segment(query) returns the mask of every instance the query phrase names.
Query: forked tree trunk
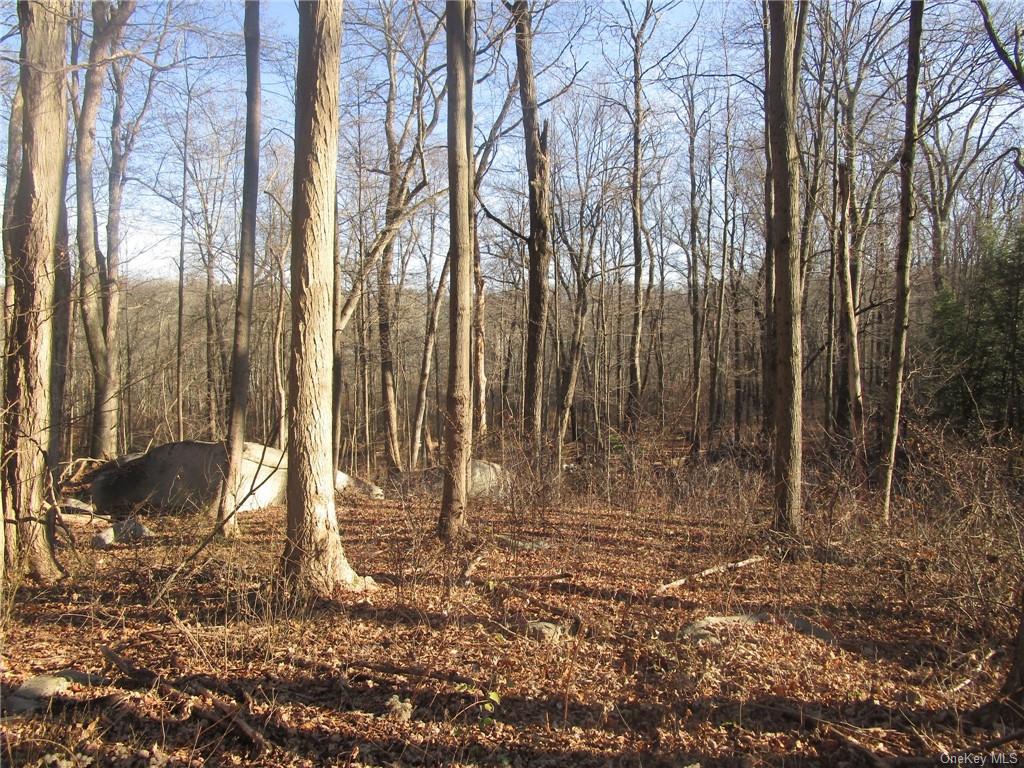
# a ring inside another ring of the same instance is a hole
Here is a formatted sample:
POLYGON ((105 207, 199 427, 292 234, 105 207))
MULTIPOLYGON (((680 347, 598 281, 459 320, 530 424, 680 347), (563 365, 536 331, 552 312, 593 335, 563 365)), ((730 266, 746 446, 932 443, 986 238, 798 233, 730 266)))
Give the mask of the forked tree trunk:
POLYGON ((352 570, 344 554, 337 523, 334 492, 334 464, 332 457, 331 385, 333 290, 332 268, 335 177, 338 141, 339 73, 343 0, 323 0, 299 4, 299 34, 296 103, 291 272, 292 336, 288 407, 287 537, 283 558, 284 575, 302 590, 328 596, 339 587, 358 588, 371 585, 352 570))
POLYGON ((18 5, 21 46, 20 88, 23 95, 22 164, 11 222, 11 259, 8 268, 14 287, 14 301, 5 351, 3 476, 4 510, 18 518, 18 554, 25 559, 33 576, 47 582, 61 575, 42 521, 45 502, 45 486, 48 476, 44 448, 48 443, 48 422, 50 414, 50 371, 52 340, 52 306, 54 291, 54 259, 61 206, 60 192, 65 163, 67 117, 64 72, 68 6, 63 0, 42 0, 18 5))
POLYGON ((462 535, 466 526, 467 476, 472 444, 471 339, 473 292, 472 180, 473 168, 471 144, 473 117, 471 109, 471 36, 474 14, 473 0, 450 0, 446 5, 446 22, 448 101, 447 113, 450 222, 450 301, 449 361, 445 434, 446 455, 442 503, 438 525, 438 534, 443 541, 452 542, 462 535))
MULTIPOLYGON (((93 170, 97 117, 103 97, 103 90, 111 54, 134 8, 134 0, 125 0, 112 11, 107 2, 93 2, 93 33, 76 131, 75 163, 76 167, 77 233, 80 271, 81 313, 93 374, 93 421, 90 436, 90 454, 98 458, 111 458, 117 451, 117 357, 116 338, 118 286, 116 243, 107 242, 107 256, 100 253, 93 185, 93 170)), ((123 161, 118 136, 112 147, 108 235, 111 230, 109 219, 117 216, 120 165, 123 161)), ((123 101, 115 95, 112 131, 119 131, 123 101)), ((117 234, 117 225, 115 220, 112 231, 117 234)))
POLYGON ((894 311, 893 340, 890 355, 887 395, 886 464, 883 497, 882 520, 888 525, 890 514, 890 501, 902 397, 902 384, 905 364, 910 291, 910 261, 913 226, 913 171, 917 132, 917 104, 920 69, 924 1, 911 2, 909 29, 904 141, 900 164, 900 215, 896 265, 896 295, 894 311))
POLYGON ((545 144, 546 137, 541 135, 532 54, 533 37, 530 8, 526 0, 517 0, 511 6, 516 32, 517 71, 524 132, 527 171, 530 226, 527 243, 529 263, 528 269, 527 356, 523 413, 524 433, 535 454, 539 454, 542 434, 543 380, 544 376, 543 351, 547 320, 548 299, 547 276, 550 258, 550 212, 548 159, 545 144))
POLYGON ((799 160, 795 128, 795 85, 799 63, 793 3, 789 1, 769 3, 770 60, 767 95, 774 201, 774 212, 771 229, 775 267, 775 297, 774 310, 776 337, 774 482, 775 510, 774 528, 783 532, 799 536, 801 529, 802 382, 801 337, 801 289, 798 238, 799 216, 799 160))
POLYGON ((238 522, 235 513, 238 501, 238 477, 245 437, 245 424, 248 407, 250 376, 250 350, 256 239, 256 222, 259 192, 259 163, 261 112, 260 93, 260 35, 259 0, 246 0, 243 26, 246 62, 246 103, 247 107, 243 175, 242 201, 234 333, 232 350, 229 413, 227 431, 227 461, 217 517, 222 533, 226 536, 238 535, 238 522))

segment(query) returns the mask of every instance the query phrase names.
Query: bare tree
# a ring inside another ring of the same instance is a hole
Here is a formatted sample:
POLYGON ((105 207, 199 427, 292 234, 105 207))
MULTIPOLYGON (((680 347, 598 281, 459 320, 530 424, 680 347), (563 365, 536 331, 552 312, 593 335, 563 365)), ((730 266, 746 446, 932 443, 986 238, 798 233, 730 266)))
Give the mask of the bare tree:
POLYGON ((244 158, 240 240, 238 261, 235 321, 232 355, 229 417, 227 433, 227 462, 216 520, 225 536, 237 535, 238 526, 235 514, 239 493, 246 490, 238 488, 238 473, 242 455, 249 396, 250 370, 250 349, 256 241, 256 220, 258 200, 261 110, 260 95, 260 35, 259 0, 247 0, 245 7, 244 30, 247 81, 246 100, 247 108, 244 158))
POLYGON ((994 51, 1018 86, 1024 91, 1024 48, 1022 48, 1022 39, 1024 39, 1024 31, 1020 25, 1015 25, 1013 35, 1013 50, 1011 54, 996 28, 985 0, 974 0, 982 17, 986 32, 994 51))
POLYGON ((296 104, 291 263, 292 341, 289 377, 288 420, 287 537, 283 558, 284 574, 302 589, 327 596, 340 587, 354 588, 369 587, 373 581, 357 576, 347 561, 341 542, 335 508, 332 445, 331 395, 334 196, 338 137, 339 74, 342 22, 342 0, 325 0, 300 4, 296 104))
MULTIPOLYGON (((117 441, 117 364, 116 333, 118 305, 117 267, 115 252, 118 245, 108 242, 106 255, 100 253, 93 186, 93 162, 95 150, 97 116, 103 96, 103 87, 113 49, 118 43, 135 6, 134 0, 125 0, 112 9, 109 3, 98 0, 92 6, 93 34, 76 128, 77 141, 75 154, 77 209, 77 231, 80 271, 81 309, 86 339, 92 364, 94 400, 90 452, 94 457, 110 457, 115 453, 117 441)), ((115 163, 120 163, 122 155, 119 151, 111 160, 111 173, 115 173, 115 163)), ((115 109, 115 120, 119 120, 120 106, 115 109)))
POLYGON ((48 444, 50 405, 50 373, 54 284, 54 260, 61 209, 61 177, 64 172, 67 132, 65 66, 68 4, 60 0, 18 3, 18 14, 21 37, 20 89, 23 95, 22 158, 16 198, 7 235, 11 240, 9 274, 14 286, 13 304, 5 350, 3 477, 4 510, 18 520, 17 541, 5 535, 5 548, 17 547, 33 576, 47 582, 61 575, 43 524, 47 473, 45 448, 48 444))
POLYGON ((921 58, 921 42, 924 7, 924 0, 917 0, 911 3, 909 27, 904 142, 900 163, 900 211, 896 263, 896 292, 894 312, 893 339, 890 357, 886 412, 886 423, 885 473, 882 514, 883 522, 888 524, 890 515, 890 500, 900 415, 909 318, 911 245, 913 228, 913 171, 917 132, 917 103, 921 58))
POLYGON ((445 434, 446 457, 444 488, 437 532, 443 541, 450 542, 460 537, 466 528, 467 477, 472 445, 472 399, 470 373, 473 278, 472 183, 473 165, 471 136, 473 123, 471 62, 474 15, 474 0, 450 0, 446 5, 446 25, 448 92, 448 161, 450 220, 449 361, 445 434))

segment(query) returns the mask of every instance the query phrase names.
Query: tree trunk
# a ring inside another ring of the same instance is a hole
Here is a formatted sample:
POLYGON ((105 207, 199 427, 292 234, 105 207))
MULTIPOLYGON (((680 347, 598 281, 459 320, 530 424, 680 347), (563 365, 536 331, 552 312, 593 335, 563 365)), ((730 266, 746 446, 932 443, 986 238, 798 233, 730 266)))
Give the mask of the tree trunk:
POLYGON ((48 422, 50 414, 50 370, 52 343, 52 305, 54 294, 54 259, 61 208, 60 191, 65 164, 67 118, 66 113, 65 60, 68 5, 60 0, 42 0, 18 5, 21 46, 20 90, 23 95, 22 161, 10 230, 11 242, 9 270, 14 287, 14 300, 5 352, 3 476, 4 510, 17 518, 19 555, 26 560, 31 574, 42 581, 51 581, 61 575, 42 521, 45 502, 45 486, 48 476, 44 448, 48 443, 48 422))
POLYGON ((69 245, 69 225, 66 201, 67 193, 69 156, 65 153, 59 192, 60 207, 54 269, 53 330, 50 378, 51 398, 49 419, 50 431, 48 449, 48 462, 52 471, 58 474, 65 457, 65 443, 63 439, 64 411, 71 350, 71 338, 74 307, 72 269, 69 245))
POLYGON ((335 509, 331 409, 331 380, 333 309, 332 248, 339 123, 338 119, 342 0, 323 0, 299 4, 299 34, 296 97, 295 148, 293 192, 291 286, 292 314, 288 409, 287 537, 283 558, 284 574, 302 590, 326 596, 340 587, 357 588, 370 585, 370 580, 359 578, 349 565, 342 546, 335 509))
POLYGON ((801 296, 799 250, 797 242, 799 222, 799 160, 795 129, 795 81, 799 71, 792 1, 769 3, 770 27, 770 61, 767 94, 774 201, 772 232, 775 273, 776 370, 774 471, 775 513, 774 528, 783 532, 798 536, 801 530, 802 381, 801 338, 801 296))
MULTIPOLYGON (((21 173, 22 144, 23 104, 20 80, 12 99, 8 128, 8 138, 6 176, 3 216, 3 251, 5 276, 3 296, 3 338, 6 344, 11 337, 12 322, 14 315, 14 283, 12 273, 14 263, 13 226, 16 219, 16 207, 19 181, 21 173)), ((0 485, 4 515, 0 522, 0 536, 3 542, 3 549, 0 553, 0 575, 16 567, 17 529, 15 521, 6 514, 6 491, 0 485)), ((4 392, 6 393, 7 381, 10 365, 4 362, 4 392)), ((2 445, 6 451, 6 433, 4 432, 2 445)), ((4 472, 0 471, 0 484, 2 484, 4 472)))
POLYGON ((180 195, 179 250, 177 267, 178 273, 175 378, 175 396, 177 441, 184 441, 184 401, 185 397, 183 383, 185 310, 185 263, 187 212, 188 155, 190 137, 192 94, 188 71, 188 64, 186 59, 184 70, 186 89, 186 100, 182 146, 182 169, 180 195))
POLYGON ((232 351, 229 412, 227 430, 227 460, 217 519, 224 536, 238 535, 238 522, 235 513, 239 502, 248 490, 237 486, 246 428, 250 381, 250 349, 256 241, 256 223, 259 193, 259 167, 261 108, 259 0, 246 0, 243 29, 246 60, 246 120, 241 219, 234 332, 232 351))
POLYGON ((845 377, 837 405, 846 407, 837 414, 837 424, 841 430, 846 431, 853 441, 855 455, 860 466, 864 469, 863 401, 855 286, 851 263, 851 252, 849 234, 849 223, 851 205, 850 194, 850 169, 842 164, 839 169, 840 218, 838 237, 838 270, 841 306, 840 330, 841 354, 841 370, 845 377))
MULTIPOLYGON (((763 262, 764 294, 763 319, 761 403, 762 411, 762 429, 769 436, 775 427, 776 362, 776 329, 775 306, 776 282, 773 224, 775 207, 774 192, 774 165, 771 139, 772 129, 767 91, 765 96, 764 145, 766 171, 763 194, 764 207, 765 247, 763 262)), ((771 51, 771 17, 769 11, 772 2, 762 0, 763 31, 763 53, 765 66, 766 82, 770 82, 772 75, 771 68, 774 63, 771 51)))
POLYGON ((886 460, 882 515, 883 523, 888 524, 890 516, 890 502, 902 396, 902 383, 905 364, 910 291, 910 262, 913 227, 913 171, 917 132, 917 101, 920 70, 924 1, 911 2, 909 29, 904 143, 900 163, 900 215, 896 265, 896 290, 892 344, 890 354, 887 397, 886 460))
POLYGON ((516 0, 511 7, 516 29, 516 45, 517 67, 523 123, 529 190, 529 204, 530 226, 527 243, 529 263, 528 271, 527 362, 524 401, 524 435, 536 454, 540 452, 542 433, 543 377, 543 349, 547 321, 548 299, 547 276, 550 259, 550 208, 546 133, 541 135, 532 54, 532 24, 530 6, 525 0, 516 0))
MULTIPOLYGON (((448 276, 451 256, 447 254, 433 295, 426 323, 422 356, 417 389, 411 446, 410 468, 415 469, 418 464, 427 406, 427 392, 434 347, 436 342, 437 328, 443 294, 443 287, 448 276)), ((433 218, 430 237, 433 243, 433 218)))
POLYGON ((640 415, 641 377, 640 372, 641 338, 643 318, 643 296, 642 292, 643 264, 642 230, 643 222, 643 204, 641 184, 641 148, 643 121, 642 100, 643 88, 641 63, 643 30, 653 14, 653 5, 648 1, 641 27, 633 38, 632 107, 631 143, 632 149, 631 179, 630 186, 633 260, 633 300, 628 369, 628 385, 625 422, 627 433, 635 435, 639 427, 640 415))
POLYGON ((447 114, 450 221, 450 301, 449 362, 445 433, 446 455, 442 504, 437 531, 442 540, 450 542, 460 537, 466 528, 467 477, 472 441, 472 398, 470 377, 471 335, 473 291, 472 182, 473 165, 471 140, 473 119, 471 108, 471 39, 474 15, 473 0, 450 0, 446 5, 446 23, 448 98, 447 114))
MULTIPOLYGON (((109 220, 119 216, 119 187, 122 158, 119 135, 112 144, 109 188, 107 256, 100 254, 93 186, 93 169, 97 116, 103 97, 103 87, 111 54, 134 8, 134 0, 125 0, 112 12, 108 3, 99 1, 92 3, 93 35, 85 77, 82 101, 77 122, 75 159, 76 171, 77 221, 82 320, 92 367, 94 403, 90 448, 91 456, 110 459, 117 451, 117 406, 116 333, 118 296, 116 242, 111 242, 110 234, 118 235, 118 224, 109 220)), ((114 134, 120 130, 123 97, 115 96, 111 129, 114 134)))
POLYGON ((395 370, 392 347, 391 328, 393 307, 392 290, 393 241, 385 245, 382 252, 378 277, 378 329, 379 337, 382 409, 383 410, 385 459, 389 473, 402 473, 403 465, 399 431, 399 421, 395 370))

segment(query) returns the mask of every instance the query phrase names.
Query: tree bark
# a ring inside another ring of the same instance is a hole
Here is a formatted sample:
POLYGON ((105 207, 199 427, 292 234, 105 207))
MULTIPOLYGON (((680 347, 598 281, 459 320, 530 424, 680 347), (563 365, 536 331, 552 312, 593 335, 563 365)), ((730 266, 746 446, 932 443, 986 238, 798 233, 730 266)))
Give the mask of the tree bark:
POLYGON ((48 477, 44 448, 48 443, 50 407, 50 371, 52 344, 52 305, 54 294, 54 260, 61 207, 60 190, 65 164, 67 121, 66 113, 65 60, 68 5, 61 0, 42 0, 18 3, 21 44, 20 88, 23 95, 22 164, 11 222, 11 261, 8 268, 14 287, 14 301, 5 353, 3 476, 4 510, 18 519, 18 545, 32 575, 44 583, 61 575, 42 521, 45 502, 45 484, 48 477))
MULTIPOLYGON (((15 259, 13 242, 18 189, 21 173, 22 147, 23 103, 21 85, 19 80, 12 99, 8 128, 8 138, 6 176, 3 216, 3 248, 5 279, 3 295, 3 337, 5 341, 11 338, 12 321, 14 316, 14 284, 12 271, 15 259)), ((17 526, 15 521, 7 515, 7 498, 3 478, 4 472, 0 471, 0 501, 3 505, 4 516, 0 521, 0 534, 4 547, 0 555, 0 575, 16 567, 17 541, 17 526)), ((6 393, 7 381, 10 365, 4 364, 4 392, 6 393)), ((6 442, 6 430, 0 438, 6 442)), ((2 441, 5 451, 7 443, 2 441)))
POLYGON ((801 346, 801 292, 798 238, 799 216, 799 160, 795 129, 795 84, 798 71, 798 62, 793 3, 789 1, 769 3, 770 27, 770 60, 767 95, 771 150, 774 209, 771 229, 775 271, 775 296, 774 309, 776 338, 774 484, 775 502, 774 528, 785 533, 798 536, 801 531, 802 373, 801 346))
POLYGON ((332 451, 331 388, 333 289, 332 249, 338 142, 339 73, 342 23, 342 0, 323 0, 299 4, 299 35, 296 95, 295 148, 293 193, 291 284, 292 314, 288 409, 287 537, 283 558, 283 572, 299 589, 326 596, 340 587, 357 588, 371 585, 352 570, 345 556, 336 519, 332 451))
POLYGON ((546 330, 548 305, 547 277, 550 259, 551 232, 548 158, 546 148, 546 132, 542 135, 539 118, 532 52, 533 37, 531 14, 527 0, 516 0, 511 7, 516 30, 516 56, 526 155, 530 225, 527 242, 528 261, 527 364, 525 383, 523 419, 526 442, 532 445, 535 454, 539 454, 542 437, 543 373, 543 349, 546 330))
POLYGON ((235 513, 240 494, 244 495, 247 490, 238 487, 238 476, 245 437, 245 425, 248 408, 250 377, 250 350, 256 241, 256 223, 259 194, 259 177, 261 106, 259 0, 246 0, 243 29, 246 63, 246 120, 241 217, 234 333, 232 350, 229 413, 227 429, 227 461, 217 520, 225 537, 238 535, 238 522, 235 513))
POLYGON ((849 222, 851 206, 850 191, 850 169, 842 164, 839 169, 840 219, 838 235, 838 270, 841 307, 840 329, 841 355, 841 370, 844 376, 842 393, 838 405, 846 407, 837 416, 837 425, 849 434, 853 442, 855 455, 860 466, 864 469, 863 400, 856 299, 855 279, 851 263, 851 252, 849 232, 849 222))
MULTIPOLYGON (((762 409, 762 427, 764 434, 771 435, 775 428, 776 360, 776 331, 775 308, 776 281, 773 225, 775 208, 774 191, 774 166, 771 137, 772 131, 768 92, 765 97, 765 116, 763 129, 766 172, 763 191, 764 209, 765 249, 763 260, 764 295, 763 320, 761 405, 762 409)), ((763 53, 765 65, 766 82, 770 82, 774 61, 771 50, 771 17, 769 0, 762 0, 763 33, 763 53)))
POLYGON ((470 38, 474 15, 473 0, 450 0, 446 4, 446 23, 448 98, 448 160, 450 223, 450 300, 449 361, 445 433, 446 455, 443 497, 437 533, 446 543, 458 539, 466 529, 467 476, 472 444, 471 340, 473 290, 472 183, 473 163, 470 139, 473 121, 471 106, 472 79, 470 38))

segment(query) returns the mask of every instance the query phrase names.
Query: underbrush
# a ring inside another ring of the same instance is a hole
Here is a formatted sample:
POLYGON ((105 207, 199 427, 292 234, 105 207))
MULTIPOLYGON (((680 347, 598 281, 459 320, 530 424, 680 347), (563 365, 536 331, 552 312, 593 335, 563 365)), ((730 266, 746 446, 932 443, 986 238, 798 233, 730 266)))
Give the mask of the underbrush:
POLYGON ((438 499, 412 496, 383 502, 340 500, 337 514, 352 565, 381 584, 379 591, 320 601, 296 596, 276 579, 284 529, 284 510, 270 509, 242 519, 242 538, 196 550, 211 525, 203 518, 152 518, 157 539, 100 552, 86 548, 91 530, 75 530, 78 547, 61 550, 70 576, 54 588, 23 586, 9 613, 0 686, 4 695, 31 675, 68 666, 105 679, 103 685, 76 686, 53 700, 49 713, 4 719, 3 764, 201 765, 735 765, 739 755, 757 755, 751 764, 824 765, 944 751, 986 740, 963 716, 992 697, 1001 682, 1015 617, 1011 598, 1022 568, 1019 448, 958 444, 938 433, 913 432, 899 468, 892 526, 879 526, 877 491, 826 446, 814 447, 805 479, 805 534, 799 542, 769 532, 771 492, 766 450, 747 448, 693 453, 658 436, 599 458, 578 455, 558 469, 509 448, 500 460, 511 476, 499 497, 470 505, 471 536, 455 557, 433 538, 438 499), (709 619, 725 620, 724 629, 694 630, 709 619))

